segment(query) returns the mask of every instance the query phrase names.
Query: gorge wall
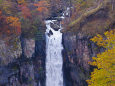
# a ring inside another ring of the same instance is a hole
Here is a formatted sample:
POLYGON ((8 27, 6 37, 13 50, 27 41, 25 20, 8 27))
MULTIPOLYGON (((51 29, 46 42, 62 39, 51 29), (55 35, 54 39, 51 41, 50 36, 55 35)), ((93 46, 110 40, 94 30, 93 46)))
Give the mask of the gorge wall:
POLYGON ((92 72, 93 67, 92 67, 87 63, 92 60, 91 59, 94 55, 95 57, 97 53, 100 52, 100 51, 96 45, 92 42, 91 43, 90 38, 86 37, 81 37, 81 33, 80 35, 76 35, 70 32, 66 32, 68 33, 64 33, 63 36, 63 42, 64 48, 63 52, 64 66, 63 65, 64 69, 63 68, 64 72, 64 75, 66 76, 64 76, 66 84, 66 86, 87 86, 87 84, 85 80, 87 80, 89 77, 91 70, 92 72))
MULTIPOLYGON (((114 28, 115 26, 115 21, 114 23, 115 16, 113 15, 109 15, 113 12, 109 9, 103 9, 103 8, 89 16, 82 21, 80 21, 80 25, 75 24, 75 26, 69 27, 69 29, 66 27, 68 22, 70 23, 70 16, 66 16, 63 25, 64 30, 62 31, 63 33, 63 43, 64 49, 62 53, 63 55, 63 68, 64 80, 65 86, 87 86, 86 80, 89 78, 90 73, 93 69, 94 68, 87 63, 91 61, 93 56, 96 56, 97 53, 104 51, 104 49, 98 47, 89 39, 93 37, 94 33, 95 34, 93 30, 96 28, 97 33, 98 31, 97 27, 98 28, 99 26, 99 30, 107 25, 106 29, 103 31, 108 30, 108 27, 114 28), (103 16, 99 15, 103 14, 103 16), (108 21, 111 20, 112 18, 112 21, 108 21)), ((45 68, 46 49, 45 32, 46 28, 45 25, 42 25, 38 27, 40 32, 33 38, 29 38, 23 37, 23 35, 17 38, 19 40, 16 49, 13 50, 13 44, 9 46, 7 45, 3 39, 0 39, 0 86, 45 86, 46 73, 45 68)), ((61 0, 61 2, 58 2, 58 5, 54 4, 53 0, 52 3, 52 10, 50 16, 49 14, 47 18, 44 18, 43 22, 46 19, 50 19, 55 17, 59 17, 63 12, 71 4, 66 3, 65 4, 66 0, 61 0), (55 7, 54 11, 53 7, 55 7)), ((60 29, 54 25, 50 25, 53 27, 51 28, 60 29)), ((60 23, 60 18, 59 21, 60 23)))
POLYGON ((3 39, 1 39, 0 44, 0 76, 0 86, 39 86, 40 83, 42 85, 40 86, 45 86, 45 56, 46 58, 45 49, 46 44, 45 41, 45 29, 47 29, 43 26, 42 26, 40 30, 40 33, 35 36, 37 37, 33 38, 27 38, 23 36, 20 37, 20 40, 17 45, 16 49, 15 51, 14 44, 9 45, 4 42, 3 39))

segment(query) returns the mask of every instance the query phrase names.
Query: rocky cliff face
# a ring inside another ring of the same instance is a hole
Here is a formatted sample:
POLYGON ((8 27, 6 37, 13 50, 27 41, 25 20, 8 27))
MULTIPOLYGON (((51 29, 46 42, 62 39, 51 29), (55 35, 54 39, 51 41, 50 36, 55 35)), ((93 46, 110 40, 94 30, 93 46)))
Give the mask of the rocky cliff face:
POLYGON ((35 51, 35 40, 33 39, 24 39, 24 54, 27 58, 31 58, 35 51))
MULTIPOLYGON (((4 39, 0 40, 0 86, 39 86, 40 83, 42 85, 40 86, 45 86, 45 59, 46 55, 45 50, 46 43, 45 42, 45 27, 39 27, 40 31, 36 36, 36 38, 35 39, 29 38, 23 38, 18 43, 18 47, 16 47, 16 50, 13 50, 12 46, 8 46, 6 45, 4 39)), ((62 53, 63 53, 63 59, 64 63, 63 66, 63 70, 64 76, 65 86, 87 86, 87 84, 85 80, 89 78, 89 75, 93 68, 87 63, 90 61, 91 61, 91 57, 96 56, 97 52, 101 52, 105 49, 99 49, 94 43, 90 41, 90 37, 86 34, 89 34, 89 30, 94 30, 92 28, 96 29, 96 31, 99 25, 100 25, 99 31, 102 25, 103 26, 107 24, 101 24, 106 22, 104 22, 107 17, 106 15, 108 11, 102 9, 98 12, 97 12, 91 16, 89 16, 84 20, 86 21, 81 22, 80 27, 76 27, 80 30, 76 31, 73 31, 75 30, 69 32, 65 31, 63 34, 63 43, 64 49, 62 53), (99 16, 102 14, 103 12, 103 16, 99 16), (83 31, 85 35, 82 34, 83 31), (98 17, 98 21, 97 19, 98 17), (87 29, 88 27, 88 31, 87 29)), ((59 8, 57 7, 61 4, 59 3, 66 2, 66 0, 62 0, 62 2, 59 2, 57 3, 60 4, 55 6, 54 1, 51 3, 53 4, 52 8, 53 10, 53 5, 55 8, 56 9, 51 11, 52 15, 51 14, 50 18, 56 17, 59 17, 62 13, 65 8, 63 9, 62 10, 64 4, 66 8, 67 3, 63 3, 59 8)), ((55 22, 55 24, 52 24, 51 27, 52 27, 56 30, 58 30, 60 28, 56 25, 59 25, 59 22, 55 22)), ((115 27, 115 23, 113 21, 112 27, 115 27)), ((64 20, 67 21, 65 20, 70 21, 69 17, 64 20)), ((74 27, 75 29, 77 28, 75 27, 74 27)), ((93 31, 94 33, 96 32, 94 31, 93 31)))
POLYGON ((14 58, 18 58, 22 53, 21 44, 19 41, 16 45, 10 44, 12 45, 8 45, 7 43, 8 42, 2 39, 0 39, 0 61, 1 65, 10 63, 14 58), (15 49, 16 46, 17 49, 15 49), (18 46, 17 47, 17 45, 18 45, 18 46))
MULTIPOLYGON (((80 16, 81 17, 76 18, 76 20, 71 23, 70 24, 71 27, 68 28, 66 27, 62 30, 63 34, 63 43, 64 47, 63 54, 64 63, 63 67, 64 73, 64 77, 66 86, 87 86, 86 80, 88 79, 90 74, 93 69, 94 68, 87 63, 92 60, 92 57, 96 56, 96 54, 104 51, 104 49, 97 46, 91 41, 89 40, 98 33, 98 34, 102 34, 105 32, 103 31, 109 30, 113 28, 114 28, 115 24, 114 18, 115 12, 111 8, 107 7, 108 5, 105 7, 107 8, 103 8, 96 11, 95 14, 92 10, 93 13, 90 14, 90 11, 88 14, 87 12, 80 16), (73 24, 75 25, 72 25, 73 24)), ((111 6, 110 2, 109 5, 111 6)))
POLYGON ((85 37, 81 35, 83 34, 78 33, 80 34, 77 34, 77 35, 72 32, 66 32, 68 33, 64 33, 63 36, 63 43, 64 47, 63 54, 64 63, 63 67, 65 80, 66 86, 87 86, 87 84, 85 80, 87 80, 89 77, 91 70, 92 72, 92 68, 88 63, 90 60, 91 62, 91 59, 94 55, 95 57, 97 53, 103 51, 99 49, 98 48, 95 44, 91 42, 89 37, 85 37))
MULTIPOLYGON (((0 40, 0 72, 0 86, 39 86, 39 84, 40 82, 42 86, 45 86, 45 54, 45 28, 43 27, 40 28, 43 29, 39 31, 41 31, 40 34, 37 34, 36 39, 31 38, 27 38, 21 37, 21 40, 17 42, 18 47, 15 46, 15 48, 10 45, 8 45, 7 46, 6 41, 2 40, 4 39, 0 40)), ((14 45, 13 43, 12 45, 14 45)))
MULTIPOLYGON (((40 86, 45 86, 45 59, 46 55, 45 50, 46 43, 45 42, 45 27, 39 27, 41 28, 41 32, 36 35, 36 40, 31 38, 24 38, 22 37, 20 44, 20 48, 16 48, 18 49, 16 50, 18 53, 10 53, 10 54, 8 53, 9 56, 8 56, 0 57, 0 59, 4 59, 6 57, 6 59, 7 65, 5 62, 5 64, 0 66, 0 77, 2 77, 0 80, 0 86, 39 86, 40 83, 42 85, 40 86), (14 54, 15 54, 16 58, 13 57, 14 54), (20 52, 19 56, 18 54, 20 52), (11 60, 7 60, 7 59, 9 59, 11 60), (10 57, 12 58, 9 58, 10 57)), ((81 35, 83 34, 76 34, 73 32, 65 32, 67 33, 63 33, 63 47, 64 45, 63 55, 64 63, 63 68, 65 84, 67 86, 87 86, 87 83, 84 81, 89 78, 90 71, 92 70, 92 66, 91 68, 88 64, 88 61, 90 61, 92 56, 95 56, 97 52, 96 47, 97 46, 90 41, 89 42, 89 37, 85 37, 81 35)), ((50 25, 56 30, 60 29, 58 28, 60 27, 56 26, 60 21, 50 25)), ((6 50, 10 48, 7 47, 7 49, 2 41, 1 40, 2 45, 1 46, 3 50, 1 51, 5 51, 6 54, 6 50)))

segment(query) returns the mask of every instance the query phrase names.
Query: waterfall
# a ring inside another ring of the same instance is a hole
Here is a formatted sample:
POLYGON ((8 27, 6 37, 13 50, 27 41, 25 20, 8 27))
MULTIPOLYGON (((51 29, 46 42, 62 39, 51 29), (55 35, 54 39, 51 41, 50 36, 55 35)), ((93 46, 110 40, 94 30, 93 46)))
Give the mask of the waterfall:
POLYGON ((61 28, 57 31, 56 31, 51 27, 51 23, 53 23, 58 20, 47 20, 45 21, 47 29, 46 30, 46 86, 63 86, 63 75, 62 68, 63 62, 62 53, 61 53, 63 48, 62 43, 62 33, 59 31, 62 29, 61 24, 59 27, 61 28))

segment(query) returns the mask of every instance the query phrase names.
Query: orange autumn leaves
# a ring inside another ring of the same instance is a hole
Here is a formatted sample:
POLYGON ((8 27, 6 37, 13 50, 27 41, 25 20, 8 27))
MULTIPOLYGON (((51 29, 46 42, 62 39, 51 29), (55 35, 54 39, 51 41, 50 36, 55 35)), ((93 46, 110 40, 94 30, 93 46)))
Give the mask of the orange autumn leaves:
POLYGON ((0 24, 1 22, 0 27, 1 25, 0 30, 0 35, 10 35, 14 34, 15 35, 19 35, 21 32, 21 24, 19 20, 19 18, 11 16, 2 16, 2 11, 0 11, 0 24))
MULTIPOLYGON (((28 9, 28 5, 26 1, 24 0, 18 0, 18 5, 19 3, 18 7, 19 6, 22 12, 23 17, 26 18, 30 18, 31 17, 31 13, 29 7, 28 9)), ((44 13, 43 14, 48 12, 48 10, 49 4, 47 0, 42 0, 44 1, 39 1, 33 5, 37 7, 37 11, 40 13, 44 13)))
POLYGON ((21 24, 19 20, 19 18, 11 16, 7 17, 6 16, 6 20, 9 25, 10 26, 15 28, 14 31, 16 34, 20 34, 21 32, 21 24))
MULTIPOLYGON (((21 9, 22 15, 25 19, 27 18, 31 18, 32 16, 31 17, 31 12, 29 8, 28 9, 28 4, 23 0, 18 0, 19 5, 17 6, 21 9)), ((37 10, 38 12, 43 14, 43 15, 48 13, 48 7, 50 6, 48 2, 49 1, 44 1, 46 0, 42 1, 38 1, 37 3, 33 4, 36 8, 37 6, 37 10)))
MULTIPOLYGON (((30 20, 34 17, 32 16, 37 14, 38 16, 39 14, 39 18, 43 18, 41 17, 43 16, 48 13, 49 4, 48 1, 44 0, 45 1, 39 1, 35 3, 32 4, 28 4, 27 0, 17 0, 17 5, 16 3, 14 4, 12 5, 15 5, 18 9, 19 11, 20 12, 16 13, 13 15, 10 13, 6 13, 5 15, 4 11, 5 10, 1 8, 2 10, 1 12, 0 10, 0 24, 1 22, 0 27, 0 35, 2 35, 6 34, 7 36, 12 35, 20 35, 21 31, 21 26, 22 28, 21 21, 20 21, 23 17, 25 20, 28 19, 30 20), (34 8, 30 9, 30 5, 34 8), (3 15, 2 16, 2 12, 3 10, 3 15), (43 15, 41 16, 40 15, 41 13, 43 15), (36 6, 37 10, 35 8, 36 6)), ((13 4, 7 4, 9 5, 7 6, 13 6, 11 5, 13 4)), ((9 1, 10 2, 14 3, 15 2, 9 1)), ((5 1, 4 3, 6 4, 5 1)), ((13 9, 9 10, 10 11, 13 9)))
POLYGON ((48 9, 49 5, 47 1, 40 1, 37 3, 33 5, 38 7, 37 8, 37 9, 40 13, 44 12, 48 12, 48 9))
POLYGON ((18 4, 24 4, 25 2, 25 0, 17 0, 18 4))

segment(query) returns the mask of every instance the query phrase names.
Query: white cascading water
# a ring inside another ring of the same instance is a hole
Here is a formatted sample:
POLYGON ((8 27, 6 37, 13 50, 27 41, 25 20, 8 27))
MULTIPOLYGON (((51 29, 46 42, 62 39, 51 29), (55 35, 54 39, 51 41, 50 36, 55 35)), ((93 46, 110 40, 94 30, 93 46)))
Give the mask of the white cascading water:
POLYGON ((62 33, 59 31, 62 29, 61 24, 59 27, 61 28, 57 31, 56 31, 52 28, 51 28, 50 24, 54 22, 55 21, 57 20, 47 20, 45 21, 47 29, 46 30, 46 86, 63 86, 63 75, 62 68, 63 62, 62 53, 61 53, 63 48, 62 43, 62 33), (52 33, 51 35, 47 35, 50 34, 50 33, 52 32, 52 33))

